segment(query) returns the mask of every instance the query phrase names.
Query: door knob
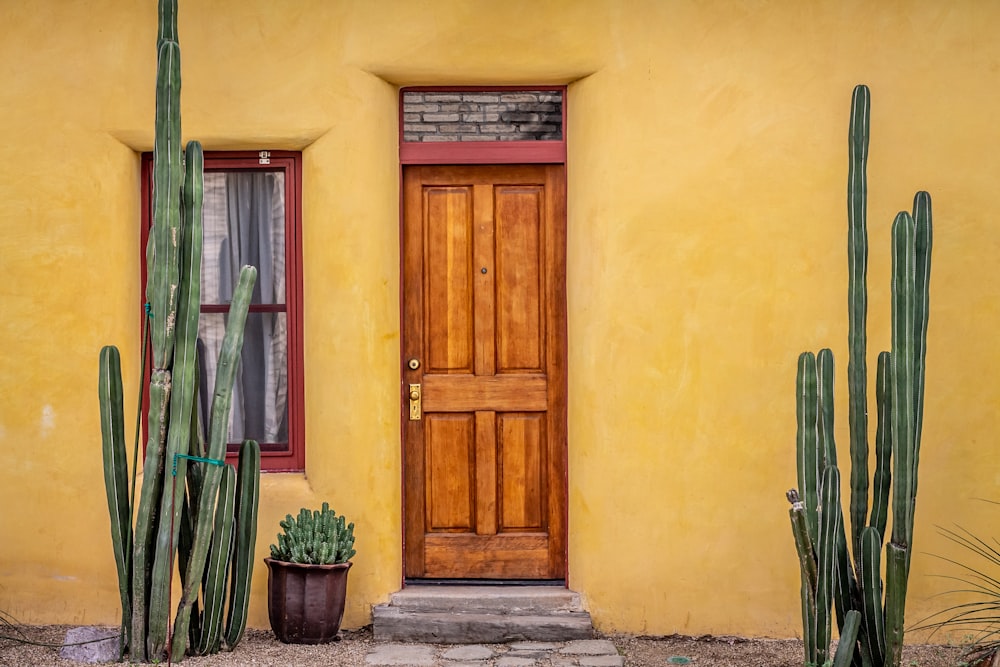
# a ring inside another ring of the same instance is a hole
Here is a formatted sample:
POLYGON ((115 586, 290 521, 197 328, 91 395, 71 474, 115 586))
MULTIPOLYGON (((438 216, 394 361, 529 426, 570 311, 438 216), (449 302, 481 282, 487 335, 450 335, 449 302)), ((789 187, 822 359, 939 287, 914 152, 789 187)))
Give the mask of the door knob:
POLYGON ((409 420, 416 421, 421 419, 421 384, 409 384, 409 420))
POLYGON ((410 370, 415 370, 419 369, 420 365, 420 360, 416 358, 412 358, 406 363, 410 370))

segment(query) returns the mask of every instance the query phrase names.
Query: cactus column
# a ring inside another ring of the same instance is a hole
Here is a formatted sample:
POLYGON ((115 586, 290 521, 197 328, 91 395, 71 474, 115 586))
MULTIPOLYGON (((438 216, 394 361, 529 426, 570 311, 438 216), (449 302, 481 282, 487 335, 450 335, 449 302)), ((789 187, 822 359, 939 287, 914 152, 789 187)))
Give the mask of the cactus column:
POLYGON ((180 114, 180 51, 177 39, 177 0, 159 0, 159 16, 154 155, 153 224, 147 248, 147 309, 150 319, 152 369, 150 373, 148 429, 141 495, 135 519, 134 544, 128 510, 134 503, 125 484, 128 475, 122 427, 121 374, 117 349, 108 346, 101 353, 100 393, 106 485, 123 610, 122 642, 133 662, 160 661, 171 644, 171 659, 181 661, 188 649, 190 626, 193 652, 215 652, 223 643, 230 649, 241 639, 245 627, 259 492, 260 451, 254 440, 242 444, 239 472, 224 464, 232 388, 242 346, 244 326, 256 276, 255 267, 243 266, 229 312, 212 401, 207 452, 202 450, 197 411, 197 342, 200 307, 203 165, 202 149, 198 142, 190 142, 182 154, 180 114), (172 643, 168 633, 174 562, 181 562, 183 586, 172 643), (196 624, 190 624, 194 601, 201 594, 205 603, 196 624), (225 633, 221 627, 227 584, 230 592, 225 633), (179 555, 178 542, 185 544, 179 555))
POLYGON ((801 595, 805 644, 805 666, 900 667, 903 642, 905 602, 912 543, 923 405, 932 235, 930 196, 925 191, 916 194, 912 212, 899 212, 892 227, 892 351, 879 353, 876 380, 875 470, 869 516, 866 338, 867 298, 867 161, 870 119, 870 92, 864 85, 854 90, 849 131, 848 228, 849 291, 849 356, 848 373, 851 470, 850 518, 851 536, 849 547, 844 533, 835 447, 833 443, 832 352, 822 349, 818 358, 808 351, 799 357, 797 384, 797 433, 798 489, 789 492, 790 514, 802 579, 801 595), (836 656, 829 657, 831 596, 836 609, 841 639, 836 656), (885 546, 886 584, 883 592, 880 568, 891 493, 893 528, 891 538, 885 546))

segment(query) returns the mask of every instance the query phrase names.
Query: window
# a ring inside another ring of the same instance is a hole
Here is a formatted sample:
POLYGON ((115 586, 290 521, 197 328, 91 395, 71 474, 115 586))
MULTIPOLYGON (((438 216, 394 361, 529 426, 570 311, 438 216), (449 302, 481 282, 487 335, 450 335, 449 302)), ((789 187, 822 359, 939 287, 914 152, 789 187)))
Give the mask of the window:
MULTIPOLYGON (((199 330, 200 398, 199 410, 203 423, 210 410, 210 401, 229 305, 240 268, 249 263, 259 271, 245 330, 243 350, 233 392, 227 457, 235 456, 243 439, 250 438, 260 442, 263 471, 300 470, 304 468, 303 434, 301 296, 301 155, 297 152, 206 152, 205 159, 201 316, 199 330)), ((143 252, 151 222, 152 154, 143 155, 143 252)))

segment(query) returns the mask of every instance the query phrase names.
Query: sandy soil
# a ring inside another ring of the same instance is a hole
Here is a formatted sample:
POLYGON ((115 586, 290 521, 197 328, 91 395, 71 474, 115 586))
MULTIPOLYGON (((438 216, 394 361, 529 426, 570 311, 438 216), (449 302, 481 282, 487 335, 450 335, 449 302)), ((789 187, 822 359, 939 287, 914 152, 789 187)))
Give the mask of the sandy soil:
MULTIPOLYGON (((640 637, 621 635, 607 635, 625 657, 625 665, 637 667, 661 667, 677 664, 688 664, 700 667, 802 667, 802 643, 795 640, 746 639, 731 637, 640 637)), ((183 664, 193 667, 217 667, 239 665, 286 667, 304 667, 316 665, 334 665, 348 667, 365 667, 365 657, 374 645, 370 629, 342 632, 342 640, 323 646, 299 646, 282 644, 275 639, 270 631, 250 630, 234 652, 211 656, 186 659, 183 664)), ((0 639, 0 665, 7 667, 48 666, 69 667, 86 664, 60 659, 57 648, 0 639)), ((961 648, 929 645, 908 647, 903 662, 904 667, 955 667, 961 664, 961 648)), ((60 644, 65 635, 68 626, 32 626, 20 628, 26 638, 42 644, 60 644)))

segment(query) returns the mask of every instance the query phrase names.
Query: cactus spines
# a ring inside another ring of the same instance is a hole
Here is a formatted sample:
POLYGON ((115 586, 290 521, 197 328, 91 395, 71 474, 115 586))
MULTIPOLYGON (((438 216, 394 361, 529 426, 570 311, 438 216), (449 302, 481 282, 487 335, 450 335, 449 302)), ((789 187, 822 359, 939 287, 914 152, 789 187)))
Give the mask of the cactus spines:
POLYGON ((828 465, 824 471, 821 488, 820 529, 818 543, 818 575, 816 599, 816 612, 814 635, 816 639, 816 664, 825 664, 831 639, 831 622, 830 613, 835 592, 837 563, 836 536, 839 531, 842 514, 840 510, 839 473, 835 465, 828 465))
POLYGON ((857 86, 853 95, 849 137, 848 218, 849 222, 848 263, 849 358, 848 373, 850 450, 851 454, 850 499, 851 541, 847 541, 839 497, 840 482, 832 429, 832 353, 824 349, 817 358, 807 351, 799 356, 796 387, 798 485, 803 491, 802 503, 791 491, 793 534, 800 564, 806 665, 854 665, 858 667, 900 667, 908 574, 911 555, 924 389, 932 233, 930 196, 920 191, 914 199, 913 212, 900 211, 892 225, 892 351, 879 353, 875 387, 877 415, 874 481, 869 486, 866 353, 867 282, 867 161, 870 106, 870 94, 866 86, 857 86), (831 601, 836 607, 841 643, 832 661, 828 653, 831 601), (891 540, 885 535, 890 507, 893 516, 891 540), (887 575, 883 589, 880 569, 884 562, 887 575))
POLYGON ((296 518, 289 514, 279 524, 284 532, 277 535, 277 543, 270 546, 271 558, 282 561, 306 564, 337 564, 346 562, 357 553, 353 547, 355 539, 353 534, 354 523, 347 524, 344 516, 339 516, 324 502, 321 510, 309 511, 303 507, 296 518))
MULTIPOLYGON (((870 110, 870 94, 867 86, 858 85, 853 91, 849 135, 848 214, 848 277, 849 360, 848 364, 850 453, 852 462, 850 508, 852 534, 857 536, 865 525, 868 508, 868 492, 867 347, 866 323, 867 319, 867 177, 866 168, 869 144, 870 110)), ((856 539, 851 550, 857 559, 859 544, 856 539)))
POLYGON ((254 557, 259 496, 259 475, 254 473, 260 469, 260 449, 257 441, 247 440, 241 447, 238 465, 240 473, 237 477, 236 520, 233 555, 231 563, 230 591, 225 633, 226 646, 235 646, 241 639, 245 630, 249 605, 250 587, 254 557))
POLYGON ((114 346, 105 346, 100 353, 99 389, 105 485, 111 522, 111 534, 119 585, 122 609, 122 633, 120 651, 124 651, 129 631, 128 612, 130 605, 130 576, 131 556, 128 552, 131 542, 132 531, 124 434, 123 395, 119 351, 114 346))
MULTIPOLYGON (((153 224, 147 247, 147 295, 153 367, 150 371, 148 437, 133 545, 129 494, 124 482, 128 475, 122 438, 120 363, 115 348, 102 349, 99 389, 101 405, 105 477, 123 608, 123 638, 133 662, 159 661, 167 655, 179 662, 188 650, 190 626, 193 651, 214 652, 222 645, 226 590, 232 590, 224 637, 229 649, 241 639, 245 626, 259 491, 260 453, 256 441, 244 442, 238 470, 224 464, 231 396, 256 274, 255 267, 242 267, 227 321, 211 408, 209 448, 204 452, 198 414, 197 343, 199 323, 202 228, 203 154, 199 143, 190 142, 182 156, 180 144, 180 50, 177 41, 177 0, 160 0, 157 57, 156 134, 154 144, 153 224), (183 583, 173 639, 167 637, 171 586, 176 561, 183 583), (199 596, 204 602, 203 617, 190 619, 199 596), (186 458, 198 459, 189 466, 186 458)), ((133 464, 132 503, 135 499, 134 482, 137 464, 133 464)))
POLYGON ((818 529, 818 508, 820 471, 818 467, 819 441, 816 398, 817 389, 816 361, 813 352, 803 352, 799 357, 797 379, 797 482, 804 508, 804 516, 809 538, 815 545, 818 529))

